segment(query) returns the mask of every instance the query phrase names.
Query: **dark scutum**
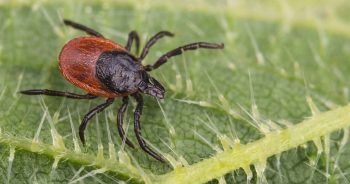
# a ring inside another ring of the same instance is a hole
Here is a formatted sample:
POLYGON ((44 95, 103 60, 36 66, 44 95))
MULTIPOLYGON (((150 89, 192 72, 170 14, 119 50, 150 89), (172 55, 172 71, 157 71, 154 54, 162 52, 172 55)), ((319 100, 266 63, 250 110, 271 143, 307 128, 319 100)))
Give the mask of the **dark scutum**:
POLYGON ((143 67, 138 63, 136 58, 127 53, 114 51, 109 51, 101 54, 98 59, 96 63, 96 76, 106 87, 112 91, 119 93, 123 93, 136 92, 138 88, 138 84, 141 82, 142 78, 143 67))

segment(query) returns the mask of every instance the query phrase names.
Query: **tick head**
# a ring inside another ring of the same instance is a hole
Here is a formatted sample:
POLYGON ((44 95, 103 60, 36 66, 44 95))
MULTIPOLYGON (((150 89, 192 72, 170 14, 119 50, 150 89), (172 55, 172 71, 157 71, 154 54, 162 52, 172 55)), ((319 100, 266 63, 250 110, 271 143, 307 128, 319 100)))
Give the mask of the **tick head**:
POLYGON ((155 97, 161 99, 163 99, 164 98, 165 90, 163 86, 155 79, 147 74, 145 75, 144 75, 142 80, 139 84, 139 90, 144 93, 155 97))

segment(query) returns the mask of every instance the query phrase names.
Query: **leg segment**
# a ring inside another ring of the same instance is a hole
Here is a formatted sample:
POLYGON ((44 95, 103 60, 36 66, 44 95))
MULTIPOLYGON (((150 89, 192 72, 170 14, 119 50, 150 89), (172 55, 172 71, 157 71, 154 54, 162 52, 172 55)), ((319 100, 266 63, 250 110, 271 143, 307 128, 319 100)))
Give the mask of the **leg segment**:
POLYGON ((119 134, 123 141, 132 148, 135 148, 133 144, 125 135, 125 133, 123 129, 123 116, 125 111, 126 111, 128 104, 128 99, 130 99, 126 96, 127 97, 123 97, 123 103, 121 107, 119 108, 117 118, 117 125, 119 134))
POLYGON ((137 105, 134 114, 134 130, 139 144, 144 151, 154 158, 161 162, 165 162, 165 160, 159 155, 150 148, 146 143, 141 134, 140 117, 142 113, 143 105, 143 97, 139 94, 137 93, 132 96, 136 99, 137 103, 137 105))
POLYGON ((138 55, 140 42, 139 36, 136 31, 131 31, 129 34, 127 44, 125 47, 129 52, 130 50, 134 40, 135 40, 136 48, 136 55, 138 55))
POLYGON ((115 98, 108 98, 105 103, 99 105, 93 109, 88 112, 84 117, 79 127, 79 135, 81 142, 82 140, 83 145, 85 145, 85 139, 84 132, 89 120, 95 115, 100 112, 101 112, 107 107, 113 103, 114 99, 115 98))
POLYGON ((152 65, 146 65, 145 68, 146 71, 151 71, 158 68, 159 67, 163 64, 167 62, 168 59, 174 56, 182 54, 184 51, 191 50, 195 50, 200 48, 213 49, 222 49, 224 48, 224 44, 222 42, 221 44, 202 42, 195 42, 197 43, 193 43, 182 46, 170 51, 163 55, 152 65))
POLYGON ((90 28, 75 22, 68 20, 64 19, 64 24, 68 26, 70 26, 74 28, 85 32, 90 35, 103 38, 103 35, 93 29, 90 28))
POLYGON ((51 90, 45 89, 31 89, 33 90, 28 90, 20 91, 20 93, 27 95, 39 95, 56 96, 65 97, 75 99, 94 99, 98 97, 90 94, 82 95, 68 92, 58 91, 51 90))
POLYGON ((166 31, 161 31, 159 32, 155 35, 148 41, 143 49, 141 54, 139 58, 141 61, 145 58, 149 51, 150 47, 154 45, 159 39, 165 36, 173 37, 174 35, 173 33, 166 31))

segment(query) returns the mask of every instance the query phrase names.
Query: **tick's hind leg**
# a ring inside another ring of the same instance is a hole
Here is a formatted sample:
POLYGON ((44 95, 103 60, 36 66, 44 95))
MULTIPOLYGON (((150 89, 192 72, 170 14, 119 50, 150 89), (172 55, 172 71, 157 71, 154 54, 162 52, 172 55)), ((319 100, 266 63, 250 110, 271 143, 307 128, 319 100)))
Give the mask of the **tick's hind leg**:
POLYGON ((184 51, 191 50, 195 50, 200 48, 213 49, 222 49, 224 48, 224 44, 222 42, 221 44, 202 42, 195 42, 197 43, 193 43, 182 46, 172 50, 163 55, 152 65, 146 65, 145 68, 146 71, 151 71, 158 68, 159 67, 168 61, 168 59, 174 56, 182 54, 184 51))
POLYGON ((166 31, 160 31, 151 38, 150 39, 145 45, 139 58, 142 61, 146 56, 148 54, 149 50, 157 41, 165 36, 173 37, 174 35, 173 33, 166 31))
POLYGON ((123 115, 127 108, 128 104, 128 99, 130 99, 126 96, 127 97, 123 97, 123 103, 121 107, 119 108, 117 118, 117 122, 118 132, 120 136, 123 139, 121 140, 126 142, 125 143, 129 146, 133 148, 135 148, 131 141, 125 136, 125 133, 123 129, 123 115))
POLYGON ((138 142, 142 149, 146 152, 151 156, 161 162, 165 162, 165 160, 159 155, 155 152, 148 146, 146 142, 143 138, 141 134, 140 117, 142 113, 143 105, 143 99, 141 95, 137 93, 133 95, 137 102, 137 105, 134 114, 134 129, 138 142))
POLYGON ((131 31, 129 34, 127 43, 125 47, 128 51, 130 51, 134 40, 135 40, 136 51, 136 55, 138 55, 140 42, 139 36, 136 31, 131 31))
POLYGON ((68 26, 70 26, 74 28, 85 32, 90 35, 98 37, 104 38, 104 36, 98 32, 93 29, 78 23, 74 22, 73 21, 64 19, 64 24, 68 26))
POLYGON ((79 135, 81 142, 82 140, 83 145, 85 145, 85 139, 84 132, 89 120, 95 115, 100 112, 101 112, 106 108, 113 103, 114 99, 115 98, 108 98, 105 103, 99 105, 93 109, 88 112, 84 117, 79 127, 79 135))
POLYGON ((30 89, 32 90, 28 90, 20 91, 20 93, 27 95, 42 95, 53 96, 57 96, 69 98, 76 99, 94 99, 98 97, 90 94, 88 94, 82 95, 68 92, 58 91, 51 90, 45 89, 30 89))

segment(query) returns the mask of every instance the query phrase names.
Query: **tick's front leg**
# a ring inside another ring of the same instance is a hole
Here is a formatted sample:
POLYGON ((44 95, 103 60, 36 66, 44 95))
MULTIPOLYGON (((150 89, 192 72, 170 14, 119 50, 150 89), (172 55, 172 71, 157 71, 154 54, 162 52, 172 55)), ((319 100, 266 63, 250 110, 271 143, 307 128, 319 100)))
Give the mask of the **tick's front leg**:
POLYGON ((132 148, 135 148, 133 144, 125 135, 125 133, 123 127, 123 115, 125 112, 127 108, 128 104, 128 99, 130 99, 126 96, 127 97, 123 97, 123 103, 121 107, 119 108, 117 118, 117 122, 118 132, 120 136, 121 137, 123 142, 125 141, 126 144, 132 148))
POLYGON ((137 105, 134 114, 134 129, 138 142, 142 149, 143 150, 151 156, 161 162, 165 163, 165 160, 159 155, 155 152, 148 146, 146 142, 143 138, 141 134, 140 117, 142 113, 143 105, 143 97, 138 93, 137 93, 133 95, 133 96, 137 102, 137 105))

